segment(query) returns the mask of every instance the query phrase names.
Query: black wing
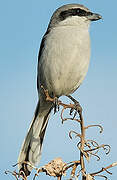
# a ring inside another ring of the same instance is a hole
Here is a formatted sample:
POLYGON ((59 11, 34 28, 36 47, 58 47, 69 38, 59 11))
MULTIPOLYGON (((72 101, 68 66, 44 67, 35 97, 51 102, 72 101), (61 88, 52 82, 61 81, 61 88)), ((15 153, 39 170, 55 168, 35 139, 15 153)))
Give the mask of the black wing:
MULTIPOLYGON (((40 58, 42 54, 43 50, 45 46, 45 42, 48 34, 50 31, 50 29, 48 28, 45 34, 42 39, 39 51, 38 58, 38 63, 39 65, 40 58)), ((39 89, 39 84, 38 81, 39 83, 38 79, 39 81, 38 77, 39 78, 37 74, 37 89, 39 89)))

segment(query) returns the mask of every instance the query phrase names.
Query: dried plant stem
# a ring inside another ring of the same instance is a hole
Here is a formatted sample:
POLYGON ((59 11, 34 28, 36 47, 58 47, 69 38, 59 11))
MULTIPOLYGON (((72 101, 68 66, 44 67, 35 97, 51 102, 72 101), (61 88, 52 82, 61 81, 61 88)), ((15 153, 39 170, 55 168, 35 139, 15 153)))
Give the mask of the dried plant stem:
MULTIPOLYGON (((77 107, 78 104, 78 108, 79 107, 81 108, 79 109, 76 108, 76 111, 79 113, 80 118, 81 134, 81 143, 80 158, 81 167, 82 175, 82 180, 86 180, 86 173, 84 161, 84 157, 82 156, 84 156, 83 151, 84 151, 85 139, 85 131, 84 122, 82 114, 82 109, 79 104, 73 97, 69 96, 68 96, 75 104, 65 104, 60 101, 58 101, 58 105, 59 105, 63 106, 63 110, 62 112, 66 109, 68 108, 73 109, 75 109, 75 105, 76 103, 76 107, 77 107)), ((48 90, 45 90, 43 86, 41 86, 44 91, 46 97, 46 101, 54 102, 54 99, 49 96, 48 90)), ((58 178, 60 178, 59 176, 58 178)))
MULTIPOLYGON (((38 176, 40 172, 45 172, 46 174, 47 175, 52 176, 57 178, 57 180, 62 180, 62 177, 66 175, 66 171, 70 168, 72 168, 71 172, 71 176, 70 180, 74 178, 78 178, 81 172, 82 180, 92 180, 97 176, 107 179, 107 177, 103 175, 100 175, 100 173, 104 172, 104 171, 111 175, 112 174, 108 169, 113 168, 111 167, 117 166, 117 162, 113 163, 110 165, 104 168, 104 167, 98 171, 88 174, 86 172, 85 164, 84 159, 86 158, 87 161, 89 161, 90 156, 95 156, 99 159, 96 160, 100 160, 100 158, 97 154, 100 148, 103 148, 106 152, 104 153, 108 154, 110 151, 110 146, 106 144, 99 145, 96 141, 89 139, 85 139, 85 131, 91 127, 99 127, 100 129, 100 133, 102 133, 103 129, 104 128, 100 125, 92 125, 84 126, 84 120, 82 114, 82 109, 78 101, 71 96, 66 96, 74 103, 66 104, 61 101, 56 98, 58 97, 51 98, 49 95, 48 90, 45 90, 43 86, 40 87, 43 89, 45 95, 46 101, 53 103, 54 110, 54 114, 58 109, 59 112, 59 106, 62 106, 63 108, 61 112, 61 115, 62 123, 67 120, 73 120, 79 123, 80 127, 80 133, 78 133, 72 130, 69 132, 69 136, 72 140, 72 134, 75 134, 75 138, 76 137, 80 138, 80 140, 77 145, 77 146, 80 151, 80 160, 74 161, 67 163, 63 162, 61 158, 56 158, 44 166, 38 169, 39 168, 34 167, 31 163, 25 161, 22 163, 26 164, 36 170, 36 174, 34 175, 33 180, 35 180, 37 176, 38 176), (64 119, 63 114, 66 109, 70 109, 70 113, 69 114, 73 116, 70 118, 65 118, 64 119), (78 166, 80 166, 80 171, 79 168, 77 173, 77 170, 78 166), (77 114, 80 117, 76 118, 77 114)), ((27 180, 27 178, 24 172, 20 172, 12 171, 14 172, 9 171, 5 171, 6 174, 10 173, 14 176, 16 180, 18 180, 22 177, 22 180, 27 180)), ((15 166, 18 164, 14 165, 15 166)))
POLYGON ((80 158, 81 167, 82 173, 82 180, 86 180, 86 176, 85 175, 86 171, 85 168, 84 159, 83 155, 84 156, 83 152, 85 141, 85 133, 84 122, 83 118, 82 113, 79 113, 80 118, 81 122, 80 121, 81 131, 81 145, 80 158))
POLYGON ((106 170, 115 166, 117 166, 117 162, 113 163, 110 165, 106 167, 101 169, 101 170, 94 173, 92 173, 89 175, 96 176, 98 174, 99 174, 104 171, 105 171, 110 174, 113 174, 106 170))
POLYGON ((56 180, 61 180, 63 178, 60 176, 56 178, 58 179, 56 180))

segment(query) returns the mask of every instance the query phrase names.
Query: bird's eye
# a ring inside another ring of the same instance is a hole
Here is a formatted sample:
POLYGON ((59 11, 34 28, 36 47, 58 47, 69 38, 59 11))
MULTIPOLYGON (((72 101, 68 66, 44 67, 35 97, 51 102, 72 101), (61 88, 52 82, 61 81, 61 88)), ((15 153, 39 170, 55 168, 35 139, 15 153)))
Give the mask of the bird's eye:
POLYGON ((86 12, 83 10, 79 8, 77 9, 76 10, 77 15, 82 16, 84 16, 86 12))
POLYGON ((77 13, 81 12, 79 11, 81 10, 77 9, 77 13))

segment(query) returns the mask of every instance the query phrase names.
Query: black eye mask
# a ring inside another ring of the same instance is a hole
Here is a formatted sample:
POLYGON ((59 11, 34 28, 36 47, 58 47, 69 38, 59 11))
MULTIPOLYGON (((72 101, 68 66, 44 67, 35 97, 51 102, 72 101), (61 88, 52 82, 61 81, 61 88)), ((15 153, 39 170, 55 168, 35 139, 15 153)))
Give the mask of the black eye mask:
POLYGON ((62 11, 59 16, 59 17, 61 21, 66 19, 67 17, 72 16, 88 16, 94 14, 90 12, 88 12, 79 8, 74 8, 76 9, 71 9, 64 11, 62 11))

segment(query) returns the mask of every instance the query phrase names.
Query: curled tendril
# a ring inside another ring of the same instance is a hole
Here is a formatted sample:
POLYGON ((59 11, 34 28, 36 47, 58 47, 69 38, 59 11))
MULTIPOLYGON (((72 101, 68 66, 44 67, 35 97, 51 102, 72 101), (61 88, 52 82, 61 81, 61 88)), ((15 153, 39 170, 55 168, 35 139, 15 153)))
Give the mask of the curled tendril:
POLYGON ((83 128, 87 129, 91 127, 99 127, 100 129, 100 133, 104 132, 103 131, 103 127, 100 125, 89 125, 83 128))
POLYGON ((15 171, 12 172, 8 170, 7 171, 6 169, 5 174, 10 174, 16 178, 16 180, 18 180, 18 178, 19 174, 15 171))
POLYGON ((110 152, 110 146, 109 145, 104 145, 104 144, 101 145, 94 148, 88 150, 85 150, 86 152, 98 150, 97 149, 103 148, 104 150, 109 151, 105 153, 108 154, 110 152), (108 147, 108 148, 105 148, 105 147, 108 147), (108 149, 109 148, 109 149, 108 149))
POLYGON ((73 133, 77 135, 74 137, 78 137, 81 138, 81 134, 78 134, 78 133, 74 131, 70 131, 69 134, 69 136, 72 140, 72 135, 71 134, 73 133))
MULTIPOLYGON (((74 116, 71 118, 64 118, 63 115, 64 111, 68 108, 64 107, 61 112, 62 125, 64 122, 64 121, 71 120, 72 120, 76 121, 80 123, 81 121, 80 120, 75 118, 77 113, 77 111, 75 111, 74 116)), ((71 112, 70 115, 72 115, 71 112)), ((72 107, 72 109, 73 109, 73 108, 72 107)), ((71 110, 70 109, 70 111, 71 111, 71 110)))
POLYGON ((62 123, 63 125, 64 121, 70 120, 79 122, 80 124, 80 120, 78 119, 68 118, 64 118, 63 120, 62 118, 62 123))
MULTIPOLYGON (((92 145, 94 147, 99 147, 99 145, 96 141, 92 140, 88 140, 86 141, 91 143, 91 145, 90 144, 88 143, 86 143, 89 148, 92 149, 92 147, 90 146, 92 145)), ((97 154, 99 151, 99 149, 95 150, 96 151, 92 153, 94 154, 97 154)))
POLYGON ((97 154, 90 152, 89 151, 90 155, 97 157, 97 161, 99 161, 101 159, 97 154))
MULTIPOLYGON (((88 153, 93 156, 97 157, 97 161, 101 160, 100 159, 100 158, 97 154, 99 150, 99 149, 94 153, 90 151, 88 153)), ((88 147, 91 151, 92 149, 92 148, 89 143, 86 142, 85 145, 85 147, 88 147)), ((98 144, 97 143, 97 145, 98 145, 98 144)), ((85 150, 84 149, 84 151, 85 151, 85 150)))
POLYGON ((110 151, 111 147, 108 145, 104 145, 103 149, 106 151, 106 155, 110 153, 110 151))
POLYGON ((81 147, 81 142, 78 142, 77 147, 78 147, 80 151, 82 151, 82 153, 83 153, 87 160, 88 159, 89 161, 89 153, 92 157, 93 156, 97 157, 97 161, 101 160, 100 159, 100 156, 97 155, 98 151, 99 153, 100 148, 103 148, 106 152, 107 155, 110 151, 110 146, 108 145, 103 145, 105 144, 99 145, 96 141, 92 140, 86 140, 85 143, 84 149, 82 150, 81 147))
POLYGON ((22 180, 27 180, 27 178, 24 173, 25 172, 17 173, 16 171, 12 171, 14 172, 7 170, 9 171, 5 171, 5 174, 10 174, 15 177, 16 180, 20 180, 18 179, 22 178, 22 180), (22 173, 22 174, 21 175, 21 173, 22 173))
POLYGON ((90 141, 92 145, 92 146, 96 147, 100 145, 95 141, 93 140, 88 140, 86 141, 90 141))

